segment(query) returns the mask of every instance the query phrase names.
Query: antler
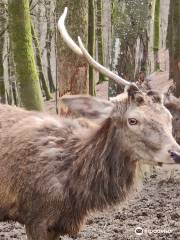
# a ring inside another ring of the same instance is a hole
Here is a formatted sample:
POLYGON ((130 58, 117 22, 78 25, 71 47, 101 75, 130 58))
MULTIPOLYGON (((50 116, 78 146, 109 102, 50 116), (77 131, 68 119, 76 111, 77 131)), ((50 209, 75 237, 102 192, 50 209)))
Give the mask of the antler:
POLYGON ((64 24, 67 14, 68 9, 69 8, 65 7, 64 11, 60 18, 59 19, 58 24, 58 28, 62 37, 64 41, 72 51, 73 51, 78 55, 83 56, 83 54, 81 50, 78 46, 72 39, 68 33, 64 24))
POLYGON ((70 49, 80 56, 84 56, 90 65, 92 66, 98 71, 109 78, 115 81, 116 83, 125 85, 126 86, 134 85, 134 83, 129 82, 122 78, 105 67, 103 66, 93 59, 85 48, 82 42, 80 37, 78 37, 79 46, 74 42, 68 33, 64 24, 67 14, 67 6, 59 19, 58 24, 58 28, 63 39, 70 49))

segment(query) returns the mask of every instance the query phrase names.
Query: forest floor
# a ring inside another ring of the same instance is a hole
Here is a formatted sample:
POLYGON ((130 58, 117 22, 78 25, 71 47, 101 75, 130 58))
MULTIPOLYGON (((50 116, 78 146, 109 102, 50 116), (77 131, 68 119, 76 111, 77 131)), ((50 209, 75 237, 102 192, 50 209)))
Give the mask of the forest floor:
MULTIPOLYGON (((91 215, 87 220, 86 224, 83 229, 78 235, 76 239, 79 240, 147 240, 180 240, 180 169, 175 169, 173 179, 168 181, 168 177, 170 176, 170 170, 163 168, 158 168, 155 173, 144 179, 143 187, 128 200, 116 209, 108 210, 102 213, 96 213, 96 215, 91 215), (135 228, 142 228, 143 233, 140 236, 135 233, 135 228)), ((24 227, 17 223, 0 223, 0 240, 25 240, 26 238, 24 227)), ((72 240, 72 238, 67 237, 63 237, 62 240, 72 240)))
MULTIPOLYGON (((97 213, 94 215, 89 216, 83 230, 78 235, 76 239, 79 240, 147 240, 180 240, 180 168, 174 170, 173 178, 168 179, 172 170, 162 167, 162 168, 158 168, 149 176, 145 176, 142 187, 136 192, 125 202, 115 209, 110 209, 101 213, 97 213), (140 235, 136 233, 139 227, 140 235)), ((24 227, 17 223, 11 222, 0 223, 0 240, 26 240, 26 236, 24 227)), ((107 83, 98 87, 98 95, 107 93, 107 83)), ((46 104, 46 109, 51 112, 54 112, 55 101, 51 101, 46 104)), ((72 240, 72 238, 67 237, 63 237, 62 240, 72 240)))

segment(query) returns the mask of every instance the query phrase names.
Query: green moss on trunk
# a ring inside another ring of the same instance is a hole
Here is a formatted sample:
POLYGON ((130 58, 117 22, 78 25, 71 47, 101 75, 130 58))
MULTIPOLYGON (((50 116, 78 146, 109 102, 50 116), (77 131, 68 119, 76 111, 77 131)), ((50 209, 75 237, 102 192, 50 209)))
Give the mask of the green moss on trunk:
POLYGON ((30 14, 29 7, 29 0, 8 0, 9 21, 10 35, 10 39, 12 43, 14 59, 16 68, 16 77, 18 85, 21 105, 28 109, 41 110, 43 109, 43 104, 41 92, 39 82, 38 73, 36 67, 32 43, 31 24, 30 14))

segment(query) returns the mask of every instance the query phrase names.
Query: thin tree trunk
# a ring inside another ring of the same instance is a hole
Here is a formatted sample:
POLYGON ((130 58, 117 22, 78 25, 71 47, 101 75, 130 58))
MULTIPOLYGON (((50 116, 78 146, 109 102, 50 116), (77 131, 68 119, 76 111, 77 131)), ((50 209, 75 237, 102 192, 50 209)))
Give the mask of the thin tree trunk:
POLYGON ((32 36, 34 41, 34 45, 36 50, 36 59, 39 70, 39 78, 42 84, 42 87, 45 94, 46 100, 48 100, 52 99, 52 97, 50 93, 49 88, 47 84, 47 81, 44 74, 42 59, 42 54, 41 47, 40 47, 38 38, 33 24, 31 20, 31 26, 32 36))
MULTIPOLYGON (((96 33, 97 31, 96 35, 97 39, 98 57, 98 61, 100 64, 104 65, 104 55, 103 50, 104 52, 103 42, 102 25, 102 13, 103 9, 102 9, 103 7, 102 0, 97 0, 96 3, 97 12, 96 15, 97 20, 96 24, 97 26, 96 33)), ((105 81, 106 79, 104 75, 100 74, 99 75, 99 83, 105 81)))
MULTIPOLYGON (((6 101, 5 87, 4 78, 4 73, 3 58, 4 43, 5 39, 5 34, 3 33, 0 37, 0 101, 1 103, 5 103, 6 101)), ((3 19, 0 23, 0 30, 1 32, 4 28, 4 21, 3 19)))
POLYGON ((55 86, 53 80, 51 66, 51 53, 52 45, 53 31, 51 29, 51 23, 50 25, 51 17, 50 10, 51 10, 50 6, 51 4, 51 0, 50 0, 47 2, 48 6, 46 9, 47 28, 46 37, 46 46, 47 62, 47 72, 49 84, 50 90, 51 93, 55 92, 55 86))
POLYGON ((11 84, 12 92, 14 103, 16 106, 18 105, 19 101, 18 102, 18 97, 16 83, 15 79, 16 78, 12 79, 11 84))
POLYGON ((10 38, 12 43, 14 59, 15 63, 16 71, 16 78, 19 86, 18 87, 20 95, 21 105, 28 109, 41 110, 43 109, 43 102, 40 87, 37 69, 36 67, 34 55, 32 42, 31 23, 29 7, 29 0, 18 0, 18 2, 13 0, 8 0, 9 20, 10 38))
POLYGON ((51 49, 50 51, 51 47, 50 45, 50 48, 47 48, 47 70, 49 85, 51 94, 52 93, 54 93, 56 88, 55 87, 52 75, 51 66, 51 60, 50 62, 51 57, 50 59, 51 53, 51 49))
MULTIPOLYGON (((95 55, 95 5, 94 0, 89 0, 89 10, 88 31, 88 49, 91 56, 94 57, 95 55)), ((89 93, 92 95, 96 95, 96 84, 94 76, 94 71, 92 67, 89 67, 89 93)))
MULTIPOLYGON (((63 41, 58 33, 57 49, 58 57, 58 76, 60 89, 59 90, 59 95, 61 96, 65 94, 89 94, 89 69, 87 61, 82 57, 78 56, 71 51, 63 41)), ((81 0, 73 1, 69 0, 64 3, 60 0, 57 0, 57 15, 60 16, 64 10, 64 7, 67 6, 69 11, 67 17, 66 24, 68 31, 73 39, 77 40, 78 35, 80 35, 85 46, 87 47, 88 43, 88 1, 81 0)))
POLYGON ((169 13, 168 22, 168 27, 167 42, 167 46, 169 50, 169 69, 170 67, 169 74, 170 78, 174 79, 174 80, 176 84, 176 96, 179 97, 180 97, 180 2, 177 0, 171 0, 170 3, 169 13))
POLYGON ((153 43, 154 57, 154 61, 155 67, 154 65, 155 71, 158 70, 159 70, 160 66, 159 65, 159 60, 158 53, 160 46, 160 2, 161 4, 160 0, 156 0, 155 3, 154 21, 154 36, 153 43))
POLYGON ((170 2, 169 11, 168 22, 167 37, 166 41, 167 47, 169 51, 169 77, 170 79, 173 78, 173 67, 174 63, 173 50, 173 23, 174 7, 174 1, 172 0, 170 2))
POLYGON ((174 79, 176 83, 176 96, 179 97, 180 97, 180 1, 178 0, 174 0, 174 8, 173 25, 173 37, 174 55, 174 60, 173 71, 174 79))
MULTIPOLYGON (((7 90, 6 89, 7 100, 8 104, 12 105, 13 103, 13 92, 12 83, 15 77, 15 69, 14 62, 12 54, 12 47, 10 43, 10 39, 9 38, 8 45, 8 72, 8 84, 9 86, 7 90)), ((8 33, 8 39, 9 37, 9 31, 8 33)))

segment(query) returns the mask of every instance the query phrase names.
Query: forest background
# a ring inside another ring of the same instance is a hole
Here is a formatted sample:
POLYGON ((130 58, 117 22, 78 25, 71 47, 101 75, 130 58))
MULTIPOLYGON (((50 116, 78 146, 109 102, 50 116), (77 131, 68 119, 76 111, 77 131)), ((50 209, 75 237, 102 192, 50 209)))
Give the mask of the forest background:
POLYGON ((108 79, 94 71, 85 61, 74 54, 63 42, 57 29, 57 23, 59 18, 63 11, 65 6, 69 8, 66 24, 68 31, 74 40, 80 35, 90 54, 98 61, 102 64, 120 75, 124 78, 131 81, 137 81, 154 72, 164 72, 168 79, 173 78, 176 85, 176 96, 180 97, 180 0, 174 0, 60 0, 0 0, 0 102, 5 103, 23 106, 28 109, 43 110, 44 101, 61 96, 65 94, 77 94, 82 93, 96 95, 96 88, 97 84, 108 84, 108 95, 112 97, 123 90, 111 82, 107 83, 108 79))

